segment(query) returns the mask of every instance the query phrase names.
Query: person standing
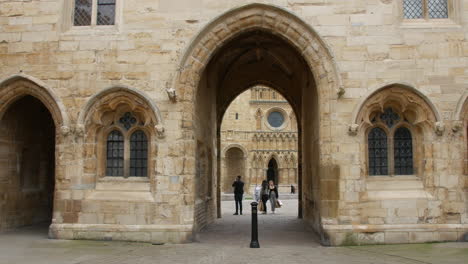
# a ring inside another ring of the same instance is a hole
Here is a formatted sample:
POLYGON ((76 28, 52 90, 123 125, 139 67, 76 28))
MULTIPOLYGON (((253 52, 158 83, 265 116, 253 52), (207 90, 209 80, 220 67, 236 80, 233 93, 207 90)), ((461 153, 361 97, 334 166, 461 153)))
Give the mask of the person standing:
POLYGON ((261 189, 260 194, 261 201, 263 204, 263 206, 264 210, 263 210, 262 214, 267 214, 267 203, 269 196, 269 191, 268 184, 266 180, 263 180, 261 185, 261 189))
POLYGON ((278 191, 277 187, 274 183, 273 180, 270 180, 268 184, 269 196, 269 198, 271 206, 271 210, 274 215, 275 213, 276 204, 278 197, 278 191))
POLYGON ((236 209, 236 213, 235 211, 234 215, 238 215, 239 213, 239 208, 240 210, 240 215, 242 215, 242 201, 244 190, 244 184, 241 180, 241 176, 239 175, 231 186, 234 187, 234 194, 236 209))

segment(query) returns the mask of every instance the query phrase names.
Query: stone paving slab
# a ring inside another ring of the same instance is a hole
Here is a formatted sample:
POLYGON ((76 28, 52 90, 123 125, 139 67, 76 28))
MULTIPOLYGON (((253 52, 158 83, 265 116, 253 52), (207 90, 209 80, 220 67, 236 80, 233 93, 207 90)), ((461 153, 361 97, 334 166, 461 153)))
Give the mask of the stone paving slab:
POLYGON ((178 245, 154 245, 143 243, 136 243, 112 241, 76 241, 54 240, 47 239, 47 228, 25 228, 17 231, 0 234, 0 264, 119 264, 180 263, 208 264, 229 263, 237 264, 242 263, 318 263, 322 264, 335 263, 365 264, 378 263, 392 264, 403 263, 407 264, 435 263, 468 263, 468 243, 450 243, 374 246, 348 247, 322 247, 315 236, 304 226, 301 220, 297 219, 297 201, 285 201, 284 208, 279 209, 275 215, 259 215, 259 233, 261 249, 249 249, 250 235, 250 220, 251 216, 248 210, 241 216, 232 216, 233 202, 222 202, 223 217, 201 232, 194 243, 178 245))

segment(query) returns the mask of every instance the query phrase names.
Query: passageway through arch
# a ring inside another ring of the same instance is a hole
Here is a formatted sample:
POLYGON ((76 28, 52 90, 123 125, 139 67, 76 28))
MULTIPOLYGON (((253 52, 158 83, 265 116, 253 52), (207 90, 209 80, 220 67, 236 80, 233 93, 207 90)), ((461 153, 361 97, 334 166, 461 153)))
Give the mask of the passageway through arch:
POLYGON ((0 231, 10 230, 25 226, 43 224, 48 226, 51 222, 54 202, 55 170, 55 125, 51 114, 46 106, 38 99, 32 96, 26 95, 13 102, 1 116, 0 123, 0 191, 4 198, 0 204, 0 231))
MULTIPOLYGON (((195 116, 195 123, 197 143, 197 153, 206 153, 209 148, 222 150, 220 139, 222 118, 231 102, 243 92, 254 85, 264 85, 272 88, 288 101, 297 119, 298 139, 297 167, 298 173, 298 210, 297 216, 302 217, 303 208, 302 199, 302 190, 304 183, 310 192, 312 188, 312 176, 310 172, 307 179, 303 179, 302 168, 302 158, 304 154, 308 157, 307 164, 309 171, 318 167, 319 149, 317 145, 319 125, 318 120, 318 98, 313 75, 311 70, 300 53, 284 39, 267 31, 256 29, 239 34, 223 46, 212 58, 202 74, 196 95, 195 116), (307 132, 306 145, 302 141, 303 132, 307 132)), ((200 179, 196 183, 195 193, 198 194, 195 211, 195 225, 200 229, 213 221, 214 213, 221 218, 221 187, 216 188, 217 200, 216 205, 206 198, 210 195, 199 195, 203 190, 203 184, 208 181, 200 179), (215 206, 217 210, 209 210, 215 206), (208 212, 203 214, 198 213, 201 211, 208 212)), ((221 183, 221 155, 209 157, 216 160, 212 175, 207 175, 199 177, 211 177, 216 176, 216 182, 221 183)), ((199 158, 197 167, 202 167, 209 162, 199 158)), ((316 209, 308 207, 309 211, 316 209)))
POLYGON ((298 153, 297 157, 298 171, 298 216, 318 233, 323 243, 329 244, 323 219, 327 222, 334 221, 338 215, 339 189, 339 168, 335 165, 332 157, 331 126, 331 108, 336 104, 336 93, 340 88, 340 77, 331 53, 325 43, 309 25, 284 9, 262 4, 249 4, 229 11, 210 22, 194 39, 183 56, 179 67, 180 71, 175 80, 175 88, 186 108, 192 110, 193 115, 182 123, 187 140, 193 143, 195 151, 186 157, 193 160, 195 175, 193 182, 193 201, 186 200, 186 209, 193 211, 193 230, 195 234, 221 216, 220 170, 221 166, 220 127, 223 116, 227 108, 234 98, 253 85, 265 85, 277 91, 289 102, 297 118, 298 136, 298 153), (214 188, 206 188, 206 184, 211 182, 214 188))

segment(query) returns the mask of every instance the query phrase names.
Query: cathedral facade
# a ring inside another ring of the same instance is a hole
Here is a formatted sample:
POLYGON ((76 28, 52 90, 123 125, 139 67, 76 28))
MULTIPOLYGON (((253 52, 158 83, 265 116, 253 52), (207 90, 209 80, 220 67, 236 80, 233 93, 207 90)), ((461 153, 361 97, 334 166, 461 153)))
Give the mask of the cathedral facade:
POLYGON ((224 115, 221 127, 221 147, 222 151, 221 182, 221 193, 232 193, 232 183, 238 175, 243 176, 243 180, 246 184, 246 191, 251 194, 256 186, 260 186, 263 180, 272 181, 279 187, 279 193, 291 193, 291 184, 295 189, 297 185, 297 141, 298 137, 296 116, 286 99, 274 90, 265 86, 255 86, 239 95, 231 104, 224 115))
POLYGON ((317 233, 324 245, 384 243, 405 243, 466 240, 468 231, 468 0, 266 0, 262 1, 194 0, 125 1, 121 0, 50 0, 0 1, 0 231, 47 221, 51 238, 141 241, 157 243, 178 243, 191 241, 199 231, 220 216, 221 193, 229 190, 222 184, 223 169, 229 171, 226 159, 243 168, 250 185, 269 174, 280 184, 297 183, 300 217, 317 233), (228 108, 237 96, 253 86, 257 92, 267 86, 289 103, 289 108, 274 107, 254 93, 250 93, 249 106, 237 113, 247 112, 255 131, 248 136, 238 127, 223 129, 223 116, 233 118, 228 108), (222 145, 222 139, 239 137, 256 147, 240 146, 236 149, 222 145))

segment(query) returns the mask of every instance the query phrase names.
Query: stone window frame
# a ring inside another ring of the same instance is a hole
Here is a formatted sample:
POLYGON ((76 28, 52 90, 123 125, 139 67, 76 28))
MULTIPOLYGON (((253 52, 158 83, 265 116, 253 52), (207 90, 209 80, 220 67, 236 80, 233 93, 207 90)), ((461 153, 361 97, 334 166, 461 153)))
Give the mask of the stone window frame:
MULTIPOLYGON (((420 160, 418 153, 419 146, 415 143, 419 141, 417 129, 414 125, 405 120, 404 115, 400 110, 391 105, 387 105, 382 109, 392 108, 394 112, 398 114, 401 119, 390 128, 383 122, 379 119, 374 123, 366 128, 365 132, 366 158, 366 175, 372 178, 382 176, 398 177, 405 176, 415 176, 419 174, 418 171, 419 171, 416 160, 420 160), (368 148, 369 138, 369 134, 372 129, 378 127, 386 132, 387 140, 387 159, 388 175, 373 175, 369 174, 369 166, 370 160, 368 148), (412 150, 413 170, 412 174, 399 175, 395 174, 394 147, 394 135, 397 130, 402 127, 406 127, 410 132, 412 137, 412 150)), ((384 111, 375 111, 369 116, 371 120, 378 115, 382 114, 384 111)))
POLYGON ((69 1, 64 1, 63 6, 62 19, 61 28, 62 32, 66 32, 70 34, 83 34, 85 35, 95 33, 115 33, 119 32, 122 24, 123 16, 123 0, 116 0, 115 8, 115 12, 114 25, 96 25, 97 15, 97 0, 93 0, 92 6, 91 25, 87 26, 74 26, 74 12, 75 0, 69 1))
POLYGON ((403 83, 390 83, 382 86, 378 86, 370 90, 369 94, 361 99, 360 103, 357 104, 352 114, 352 122, 348 129, 349 136, 359 136, 359 153, 361 153, 359 160, 361 175, 366 178, 378 180, 386 180, 393 177, 391 175, 383 176, 369 176, 368 151, 367 138, 368 132, 368 128, 373 126, 371 116, 376 112, 383 112, 386 108, 391 107, 396 111, 403 114, 411 125, 411 129, 413 145, 413 175, 398 176, 398 180, 409 179, 419 179, 423 181, 423 184, 430 186, 433 182, 433 171, 430 166, 434 161, 431 150, 436 139, 443 135, 445 127, 443 122, 437 109, 428 97, 412 85, 403 83))
MULTIPOLYGON (((447 0, 448 8, 448 18, 444 19, 440 19, 436 18, 432 19, 428 17, 427 11, 425 11, 424 18, 420 19, 406 19, 404 16, 403 1, 396 1, 397 14, 399 14, 400 26, 402 28, 440 28, 453 27, 457 28, 461 27, 461 20, 462 0, 447 0)), ((426 2, 428 0, 422 0, 426 2)))
MULTIPOLYGON (((150 174, 149 168, 149 164, 151 149, 151 134, 147 126, 136 125, 127 130, 120 125, 114 125, 109 126, 102 129, 97 133, 99 133, 98 137, 101 142, 98 143, 99 148, 98 151, 98 158, 101 163, 105 163, 100 165, 99 175, 105 178, 109 177, 126 178, 148 178, 150 174), (122 135, 124 139, 124 175, 120 176, 115 176, 107 175, 106 170, 107 164, 107 141, 108 135, 113 131, 119 131, 122 135), (146 163, 147 171, 146 176, 135 176, 130 175, 130 163, 131 145, 130 147, 131 136, 137 131, 142 131, 146 135, 147 139, 147 165, 146 163)), ((120 111, 115 114, 115 119, 119 119, 119 114, 121 115, 126 112, 120 113, 120 111)))
POLYGON ((263 116, 264 123, 269 130, 275 131, 279 131, 283 130, 287 128, 289 124, 289 116, 287 112, 283 109, 279 107, 273 107, 269 109, 268 109, 263 116), (273 112, 280 112, 283 116, 284 120, 283 124, 279 127, 274 127, 269 124, 268 119, 269 115, 273 112))
POLYGON ((83 133, 84 147, 83 151, 84 161, 84 174, 88 177, 93 178, 97 188, 114 188, 106 185, 107 183, 128 182, 141 182, 148 183, 156 178, 155 172, 159 139, 163 139, 165 135, 164 128, 159 111, 146 95, 134 89, 122 86, 116 86, 104 90, 92 97, 84 108, 80 113, 78 125, 83 133), (107 136, 111 131, 113 123, 126 112, 132 112, 144 124, 137 126, 146 133, 148 144, 148 172, 146 177, 137 176, 128 178, 115 176, 106 177, 106 152, 107 136))

